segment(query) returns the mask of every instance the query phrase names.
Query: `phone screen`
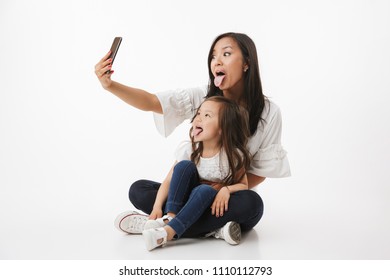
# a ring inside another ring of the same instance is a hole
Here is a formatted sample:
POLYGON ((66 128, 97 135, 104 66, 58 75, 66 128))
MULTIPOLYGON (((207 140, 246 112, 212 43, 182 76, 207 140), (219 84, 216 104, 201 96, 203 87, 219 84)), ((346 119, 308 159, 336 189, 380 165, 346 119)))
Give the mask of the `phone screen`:
MULTIPOLYGON (((113 64, 117 53, 122 40, 122 37, 115 37, 111 47, 111 53, 109 57, 110 58, 112 58, 111 66, 113 64)), ((111 72, 109 71, 105 72, 107 73, 111 72)))

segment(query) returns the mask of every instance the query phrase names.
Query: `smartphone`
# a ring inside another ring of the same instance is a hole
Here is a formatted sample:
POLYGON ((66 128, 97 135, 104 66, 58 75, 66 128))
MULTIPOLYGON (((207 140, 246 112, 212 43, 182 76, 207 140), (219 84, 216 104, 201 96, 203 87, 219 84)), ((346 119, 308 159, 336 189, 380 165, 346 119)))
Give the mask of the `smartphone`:
MULTIPOLYGON (((122 37, 115 37, 110 50, 111 50, 111 53, 108 59, 111 58, 112 58, 111 66, 114 62, 114 60, 118 51, 120 45, 122 40, 122 37)), ((109 69, 106 73, 106 74, 110 73, 110 71, 109 69)))

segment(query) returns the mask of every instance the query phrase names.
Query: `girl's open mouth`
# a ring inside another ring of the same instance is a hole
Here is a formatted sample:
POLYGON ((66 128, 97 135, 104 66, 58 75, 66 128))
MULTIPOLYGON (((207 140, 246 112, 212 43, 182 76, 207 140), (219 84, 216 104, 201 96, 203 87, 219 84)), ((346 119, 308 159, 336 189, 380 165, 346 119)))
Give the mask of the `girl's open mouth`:
POLYGON ((194 127, 192 131, 192 135, 193 137, 197 136, 201 133, 202 133, 203 130, 204 129, 198 126, 197 126, 195 127, 194 127))

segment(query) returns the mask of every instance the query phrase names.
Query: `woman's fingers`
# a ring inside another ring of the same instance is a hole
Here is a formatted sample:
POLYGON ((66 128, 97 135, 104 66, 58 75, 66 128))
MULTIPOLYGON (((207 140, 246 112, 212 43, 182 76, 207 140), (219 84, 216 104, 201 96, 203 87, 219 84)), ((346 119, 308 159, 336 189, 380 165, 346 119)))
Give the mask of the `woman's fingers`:
POLYGON ((111 64, 107 65, 105 67, 99 68, 95 70, 95 73, 100 79, 103 75, 108 74, 112 74, 111 71, 111 64), (108 71, 110 72, 107 72, 108 71))
POLYGON ((95 70, 98 70, 102 68, 104 66, 102 66, 105 61, 107 61, 108 57, 108 56, 110 52, 106 54, 95 66, 95 70))
POLYGON ((102 63, 108 59, 111 53, 111 50, 109 51, 108 52, 99 62, 100 63, 102 63))
POLYGON ((100 79, 103 75, 108 74, 110 74, 110 72, 106 72, 112 69, 111 68, 112 58, 108 58, 111 53, 111 51, 109 51, 95 66, 95 73, 100 79))

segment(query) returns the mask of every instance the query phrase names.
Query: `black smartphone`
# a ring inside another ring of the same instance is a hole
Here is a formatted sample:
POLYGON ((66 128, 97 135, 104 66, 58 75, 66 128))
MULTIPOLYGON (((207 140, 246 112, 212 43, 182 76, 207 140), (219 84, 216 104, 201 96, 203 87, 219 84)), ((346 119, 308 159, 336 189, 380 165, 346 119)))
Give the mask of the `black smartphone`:
MULTIPOLYGON (((118 51, 120 45, 122 40, 122 37, 115 37, 110 50, 111 50, 111 53, 108 59, 111 58, 112 58, 111 66, 114 62, 114 60, 118 51)), ((110 71, 109 69, 106 73, 106 74, 110 73, 110 71)))

